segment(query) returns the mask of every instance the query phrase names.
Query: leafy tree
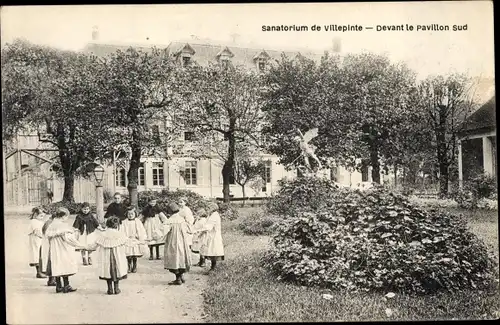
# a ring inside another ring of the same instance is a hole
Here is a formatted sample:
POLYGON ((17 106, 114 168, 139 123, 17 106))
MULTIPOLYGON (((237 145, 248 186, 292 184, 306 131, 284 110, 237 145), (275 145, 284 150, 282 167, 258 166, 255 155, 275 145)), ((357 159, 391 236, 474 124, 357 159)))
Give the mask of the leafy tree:
MULTIPOLYGON (((248 149, 248 147, 241 148, 237 148, 234 165, 234 179, 237 184, 241 186, 243 198, 246 198, 245 189, 246 185, 251 182, 259 178, 263 178, 265 172, 266 164, 265 160, 259 155, 259 153, 248 149)), ((243 205, 246 204, 244 200, 243 205)))
POLYGON ((114 137, 107 139, 108 148, 122 147, 128 155, 129 167, 127 174, 128 180, 128 188, 131 205, 137 206, 138 198, 137 190, 140 162, 144 150, 151 149, 159 149, 169 141, 171 135, 168 129, 164 130, 154 123, 163 122, 171 112, 171 104, 175 95, 174 86, 177 76, 178 67, 168 56, 165 51, 154 48, 149 52, 129 48, 125 51, 118 50, 104 59, 104 72, 100 77, 107 95, 104 102, 107 108, 107 113, 112 117, 109 126, 115 133, 114 137))
POLYGON ((269 100, 266 109, 268 124, 264 131, 278 140, 269 147, 270 151, 280 156, 283 163, 288 164, 297 163, 296 158, 301 154, 294 140, 294 129, 298 128, 303 132, 315 127, 319 128, 318 137, 312 140, 316 144, 318 157, 328 165, 334 164, 358 168, 367 163, 372 166, 372 179, 379 184, 382 163, 387 167, 401 162, 407 150, 403 150, 407 136, 415 130, 411 121, 418 120, 410 108, 410 90, 414 88, 415 74, 402 64, 392 64, 387 57, 371 54, 348 55, 342 59, 337 56, 330 56, 326 54, 319 64, 302 57, 294 59, 283 58, 277 67, 271 69, 268 78, 271 88, 268 94, 269 100), (361 158, 361 162, 355 158, 361 158))
POLYGON ((458 148, 457 145, 457 134, 461 131, 465 124, 465 120, 472 112, 476 106, 473 100, 473 96, 471 79, 462 74, 451 74, 447 76, 430 76, 419 84, 418 93, 418 100, 415 109, 422 109, 426 116, 425 122, 429 126, 433 138, 430 146, 434 150, 439 170, 440 194, 445 196, 448 192, 449 176, 449 169, 456 160, 458 148))
POLYGON ((264 104, 261 94, 263 90, 262 78, 256 73, 241 67, 216 63, 204 67, 194 64, 186 68, 180 85, 179 92, 182 96, 180 101, 176 106, 175 124, 179 127, 192 133, 195 141, 189 144, 192 149, 187 151, 196 157, 210 157, 215 155, 223 161, 222 175, 223 179, 223 194, 225 202, 229 202, 230 182, 234 170, 238 146, 258 145, 262 120, 261 108, 264 104))
POLYGON ((368 160, 372 169, 372 178, 374 182, 380 183, 381 161, 388 165, 393 165, 401 160, 407 153, 402 147, 409 135, 415 131, 414 124, 410 122, 416 119, 410 103, 410 92, 415 84, 415 74, 403 64, 392 64, 387 57, 373 54, 348 55, 343 61, 342 74, 348 84, 348 94, 345 99, 347 105, 343 106, 352 112, 343 114, 347 119, 344 123, 350 131, 355 130, 360 131, 352 134, 354 142, 360 138, 361 142, 356 142, 361 148, 354 146, 352 153, 368 160))
POLYGON ((47 144, 58 150, 61 174, 64 178, 64 188, 63 201, 74 202, 73 189, 75 176, 88 176, 85 166, 101 155, 103 146, 102 140, 107 131, 102 122, 105 121, 106 112, 100 103, 101 83, 96 77, 101 73, 101 66, 97 58, 77 53, 63 51, 18 40, 2 48, 2 95, 3 135, 4 139, 11 139, 21 130, 38 132, 40 142, 47 144))
MULTIPOLYGON (((322 81, 321 70, 314 61, 303 56, 292 58, 283 55, 276 65, 272 65, 265 79, 268 88, 265 94, 267 101, 263 109, 266 116, 263 126, 263 133, 269 140, 267 144, 267 150, 280 158, 279 162, 289 169, 293 166, 297 167, 303 162, 298 158, 301 153, 298 143, 293 139, 297 136, 297 128, 303 133, 315 127, 320 128, 318 137, 313 140, 314 144, 318 143, 325 131, 317 116, 312 112, 319 109, 321 100, 325 98, 318 89, 322 81)), ((321 159, 328 155, 319 155, 321 159)), ((325 147, 318 145, 319 150, 325 147)))

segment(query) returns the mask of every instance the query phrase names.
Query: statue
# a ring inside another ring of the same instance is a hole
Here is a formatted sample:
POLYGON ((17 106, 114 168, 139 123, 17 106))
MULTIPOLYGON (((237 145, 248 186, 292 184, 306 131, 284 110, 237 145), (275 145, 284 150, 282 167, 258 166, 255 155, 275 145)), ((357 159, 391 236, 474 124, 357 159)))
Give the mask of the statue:
POLYGON ((315 153, 316 147, 308 142, 310 141, 318 135, 318 128, 313 128, 305 133, 303 136, 302 132, 298 129, 297 130, 298 136, 295 137, 294 140, 299 143, 300 148, 302 152, 298 158, 303 157, 305 165, 309 171, 313 171, 310 164, 309 160, 310 158, 314 159, 318 166, 317 169, 322 169, 322 165, 315 153))

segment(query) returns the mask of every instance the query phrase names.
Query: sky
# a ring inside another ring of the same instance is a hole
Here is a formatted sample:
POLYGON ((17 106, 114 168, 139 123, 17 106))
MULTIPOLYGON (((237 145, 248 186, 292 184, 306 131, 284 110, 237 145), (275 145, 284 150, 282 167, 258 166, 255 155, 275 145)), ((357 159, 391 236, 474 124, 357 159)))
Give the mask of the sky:
POLYGON ((340 38, 342 53, 357 53, 365 51, 386 54, 393 60, 405 62, 418 73, 419 79, 431 74, 445 74, 451 72, 465 72, 472 76, 494 77, 493 1, 435 1, 429 2, 402 2, 290 4, 285 3, 265 4, 116 5, 56 6, 28 6, 2 7, 0 20, 2 45, 17 38, 24 38, 34 43, 48 45, 63 49, 80 50, 91 40, 92 28, 98 25, 100 41, 106 42, 167 44, 172 41, 190 38, 192 34, 199 38, 217 41, 229 41, 232 34, 239 34, 238 43, 244 46, 281 50, 308 49, 321 52, 332 47, 334 38, 340 38), (262 32, 262 25, 283 25, 305 25, 309 27, 309 31, 282 31, 262 32), (325 31, 324 25, 344 25, 373 26, 372 30, 341 32, 325 31), (402 25, 414 25, 414 31, 376 31, 376 25, 402 25), (416 31, 417 25, 449 25, 450 31, 416 31), (452 31, 452 25, 467 26, 467 31, 452 31), (311 31, 312 24, 322 26, 322 31, 311 31))

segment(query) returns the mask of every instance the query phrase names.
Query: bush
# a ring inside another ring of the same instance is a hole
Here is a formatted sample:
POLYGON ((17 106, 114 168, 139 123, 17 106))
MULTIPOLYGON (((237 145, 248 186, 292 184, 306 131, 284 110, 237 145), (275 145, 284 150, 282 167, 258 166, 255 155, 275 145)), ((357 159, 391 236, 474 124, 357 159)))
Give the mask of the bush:
POLYGON ((489 208, 489 205, 484 204, 485 200, 491 199, 495 200, 497 197, 497 183, 495 178, 486 174, 481 174, 464 183, 463 189, 458 189, 451 194, 451 196, 458 204, 462 208, 468 209, 485 208, 489 208))
POLYGON ((143 191, 139 192, 138 199, 138 205, 140 209, 142 209, 147 206, 149 201, 152 199, 157 199, 157 204, 163 212, 167 212, 167 206, 171 203, 177 203, 181 197, 185 197, 188 205, 194 213, 201 208, 206 208, 209 201, 202 196, 192 191, 186 190, 178 189, 173 191, 168 190, 156 191, 143 191))
POLYGON ((220 202, 218 202, 219 210, 221 217, 222 220, 234 220, 238 218, 239 217, 239 213, 237 209, 230 203, 220 202))
POLYGON ((329 204, 331 194, 334 190, 340 188, 334 183, 328 180, 322 179, 315 177, 301 177, 291 180, 280 180, 279 183, 280 188, 278 192, 266 202, 266 209, 269 214, 285 217, 290 216, 302 209, 314 210, 318 210, 329 204))
POLYGON ((306 285, 316 285, 336 289, 361 290, 366 291, 389 290, 398 292, 429 293, 441 290, 458 290, 466 288, 488 288, 492 281, 492 271, 495 266, 484 245, 475 235, 468 231, 464 217, 434 210, 427 211, 413 205, 406 197, 378 188, 362 191, 347 189, 335 189, 319 195, 327 197, 328 204, 321 209, 295 209, 290 218, 279 225, 270 250, 264 259, 265 265, 278 274, 280 278, 306 285))
POLYGON ((497 182, 495 178, 487 174, 482 174, 475 177, 469 182, 466 185, 470 191, 472 191, 475 197, 479 199, 490 198, 497 193, 497 182))
POLYGON ((257 212, 251 214, 243 218, 243 219, 239 225, 238 228, 248 235, 272 235, 273 231, 278 220, 274 217, 257 212))
POLYGON ((409 198, 410 202, 418 206, 434 208, 454 208, 458 206, 458 203, 454 200, 448 198, 444 199, 432 198, 423 198, 415 196, 410 196, 409 198))
POLYGON ((479 200, 474 194, 473 192, 461 189, 456 192, 452 194, 453 199, 455 200, 460 208, 472 210, 478 208, 478 204, 479 200))
MULTIPOLYGON (((55 214, 58 208, 63 207, 67 208, 69 210, 70 214, 76 214, 80 212, 83 206, 83 203, 68 202, 64 201, 58 201, 60 202, 55 202, 48 205, 45 205, 44 208, 48 214, 55 214)), ((96 207, 95 205, 91 205, 91 211, 92 213, 96 213, 96 207)))

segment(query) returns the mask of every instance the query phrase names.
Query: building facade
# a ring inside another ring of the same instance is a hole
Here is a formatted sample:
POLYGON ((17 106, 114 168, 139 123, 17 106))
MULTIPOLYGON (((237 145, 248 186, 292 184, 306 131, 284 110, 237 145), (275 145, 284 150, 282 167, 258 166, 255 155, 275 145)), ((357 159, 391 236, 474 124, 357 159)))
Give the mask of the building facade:
POLYGON ((464 129, 459 135, 459 179, 460 185, 479 174, 487 174, 496 178, 497 176, 497 158, 496 127, 496 110, 495 95, 483 105, 467 119, 464 129))
MULTIPOLYGON (((34 205, 46 203, 48 199, 47 192, 53 192, 53 202, 61 201, 64 187, 64 180, 57 177, 53 167, 57 161, 57 151, 47 145, 39 142, 38 135, 34 134, 19 134, 9 150, 4 150, 6 159, 4 162, 7 175, 7 193, 4 201, 9 205, 34 205), (37 152, 35 156, 29 153, 37 152)), ((139 174, 138 190, 188 189, 207 197, 222 197, 222 160, 214 158, 198 160, 178 154, 174 154, 167 147, 167 153, 160 150, 153 152, 143 152, 139 174)), ((158 48, 165 48, 168 54, 176 59, 179 64, 186 65, 193 61, 205 66, 210 62, 229 62, 262 72, 275 59, 279 59, 283 53, 290 57, 297 56, 300 52, 287 52, 277 50, 257 49, 217 44, 207 41, 191 40, 171 42, 168 46, 154 45, 158 48)), ((278 157, 264 154, 261 156, 267 163, 264 183, 253 186, 249 183, 245 188, 246 197, 264 197, 272 195, 278 188, 278 181, 285 178, 293 178, 297 176, 297 170, 287 171, 284 166, 278 163, 278 157)), ((105 167, 103 186, 105 191, 111 194, 115 192, 127 193, 128 181, 127 177, 128 163, 115 154, 114 161, 124 161, 123 165, 114 163, 105 167)), ((351 171, 339 166, 333 170, 324 170, 324 176, 347 186, 355 186, 363 182, 372 181, 369 167, 361 172, 351 171)), ((153 45, 130 44, 113 44, 106 42, 98 42, 98 34, 94 31, 93 40, 84 47, 83 52, 101 56, 105 56, 118 50, 125 50, 131 46, 144 51, 151 51, 153 45)), ((75 182, 75 200, 79 202, 86 201, 95 202, 94 184, 91 179, 78 178, 75 182)), ((243 197, 242 187, 233 181, 230 187, 231 195, 235 197, 243 197)), ((302 51, 300 54, 317 61, 321 58, 322 54, 302 51)), ((189 132, 181 132, 178 141, 185 142, 191 141, 189 132)), ((169 121, 158 121, 157 126, 159 131, 164 131, 169 121)))

